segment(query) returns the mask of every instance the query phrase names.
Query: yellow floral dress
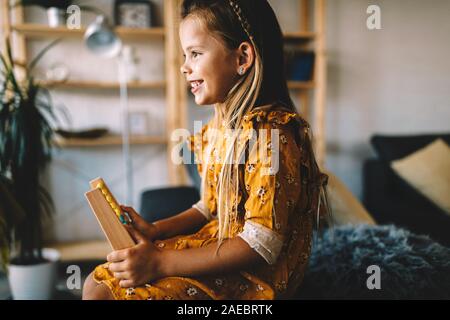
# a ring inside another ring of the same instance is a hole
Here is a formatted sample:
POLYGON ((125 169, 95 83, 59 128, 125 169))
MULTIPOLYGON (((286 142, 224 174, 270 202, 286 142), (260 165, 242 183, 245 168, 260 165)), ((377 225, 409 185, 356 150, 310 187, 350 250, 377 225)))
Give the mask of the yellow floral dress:
MULTIPOLYGON (((98 283, 104 283, 111 291, 115 299, 125 299, 129 300, 142 299, 152 300, 171 299, 283 299, 292 297, 302 281, 311 251, 313 227, 316 215, 320 208, 320 193, 327 182, 327 176, 319 171, 312 152, 308 123, 297 114, 276 105, 269 105, 255 108, 244 117, 244 129, 253 129, 257 132, 266 132, 268 150, 272 144, 270 133, 272 129, 279 129, 279 165, 276 173, 261 175, 264 165, 257 157, 259 153, 250 156, 242 167, 238 199, 238 208, 245 211, 244 219, 233 219, 231 237, 240 236, 268 262, 252 270, 244 270, 230 274, 219 274, 197 277, 169 277, 160 279, 136 288, 121 288, 106 264, 98 266, 94 272, 94 280, 98 283), (262 238, 261 242, 249 240, 262 238)), ((216 163, 207 166, 206 195, 202 204, 205 210, 201 210, 210 221, 195 234, 179 236, 174 238, 155 241, 157 246, 164 249, 179 249, 196 248, 216 243, 218 239, 217 199, 216 188, 221 166, 216 163)), ((207 125, 195 137, 191 137, 191 145, 197 158, 202 158, 207 149, 212 156, 221 158, 225 156, 222 142, 208 149, 207 125)), ((198 163, 198 168, 201 173, 202 164, 198 163)))

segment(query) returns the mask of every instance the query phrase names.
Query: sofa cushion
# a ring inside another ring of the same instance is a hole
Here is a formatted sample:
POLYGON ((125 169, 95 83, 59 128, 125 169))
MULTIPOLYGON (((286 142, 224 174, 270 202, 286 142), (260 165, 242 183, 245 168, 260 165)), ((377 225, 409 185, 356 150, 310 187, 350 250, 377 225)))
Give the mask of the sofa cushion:
POLYGON ((391 162, 391 166, 397 174, 405 180, 418 191, 429 199, 447 213, 450 214, 450 147, 441 139, 436 139, 434 142, 423 148, 404 158, 391 162))

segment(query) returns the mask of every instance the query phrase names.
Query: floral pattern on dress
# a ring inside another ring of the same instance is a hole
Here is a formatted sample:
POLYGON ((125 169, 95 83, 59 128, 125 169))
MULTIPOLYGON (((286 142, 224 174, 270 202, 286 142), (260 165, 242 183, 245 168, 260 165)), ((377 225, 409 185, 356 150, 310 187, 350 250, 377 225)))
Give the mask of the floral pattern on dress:
POLYGON ((197 295, 198 292, 196 288, 193 287, 189 287, 186 292, 187 292, 188 295, 191 296, 197 295))

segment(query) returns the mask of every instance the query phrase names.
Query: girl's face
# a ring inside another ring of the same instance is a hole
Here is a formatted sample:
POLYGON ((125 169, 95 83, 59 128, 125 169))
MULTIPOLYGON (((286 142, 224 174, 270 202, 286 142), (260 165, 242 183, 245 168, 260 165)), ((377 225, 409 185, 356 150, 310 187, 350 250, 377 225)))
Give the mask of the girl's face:
POLYGON ((196 104, 201 105, 209 105, 224 102, 228 93, 238 79, 239 57, 237 51, 231 51, 208 31, 198 19, 192 17, 188 17, 181 22, 180 29, 180 39, 185 58, 185 61, 181 68, 181 72, 185 75, 187 80, 191 86, 191 91, 194 95, 196 104))

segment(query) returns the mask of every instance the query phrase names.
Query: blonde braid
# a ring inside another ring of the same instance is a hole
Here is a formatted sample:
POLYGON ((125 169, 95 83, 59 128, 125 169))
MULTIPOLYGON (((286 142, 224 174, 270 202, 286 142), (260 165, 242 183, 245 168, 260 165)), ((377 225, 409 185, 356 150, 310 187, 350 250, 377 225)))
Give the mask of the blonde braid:
POLYGON ((233 10, 237 16, 240 22, 242 27, 249 38, 249 39, 253 40, 253 36, 251 34, 251 27, 248 21, 244 16, 240 7, 237 2, 233 1, 234 0, 229 0, 229 3, 233 10))

